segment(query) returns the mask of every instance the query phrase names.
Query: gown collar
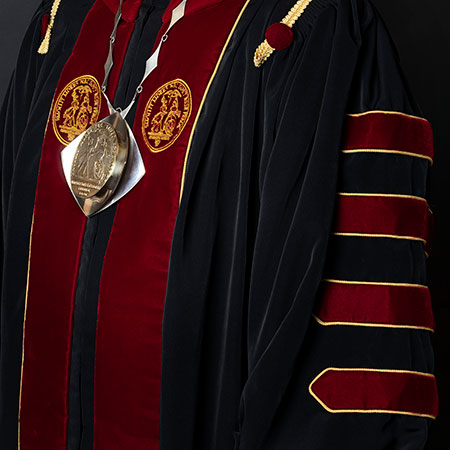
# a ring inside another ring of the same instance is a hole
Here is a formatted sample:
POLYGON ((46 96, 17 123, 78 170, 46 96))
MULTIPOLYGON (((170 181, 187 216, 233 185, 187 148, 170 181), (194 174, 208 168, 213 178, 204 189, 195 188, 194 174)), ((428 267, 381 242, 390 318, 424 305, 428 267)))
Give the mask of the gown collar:
MULTIPOLYGON (((122 11, 122 18, 127 22, 133 22, 136 18, 143 0, 123 0, 122 11)), ((185 13, 186 15, 196 11, 223 1, 224 0, 188 0, 185 13)), ((182 0, 171 0, 163 16, 163 23, 170 22, 171 12, 182 0)), ((114 13, 116 12, 119 4, 119 0, 103 0, 110 10, 114 13)), ((168 0, 149 0, 154 4, 167 4, 168 0)))
MULTIPOLYGON (((185 14, 186 15, 207 7, 221 2, 224 0, 188 0, 187 2, 185 14)), ((180 4, 182 0, 171 0, 163 16, 163 23, 168 23, 171 19, 171 13, 174 8, 180 4)))

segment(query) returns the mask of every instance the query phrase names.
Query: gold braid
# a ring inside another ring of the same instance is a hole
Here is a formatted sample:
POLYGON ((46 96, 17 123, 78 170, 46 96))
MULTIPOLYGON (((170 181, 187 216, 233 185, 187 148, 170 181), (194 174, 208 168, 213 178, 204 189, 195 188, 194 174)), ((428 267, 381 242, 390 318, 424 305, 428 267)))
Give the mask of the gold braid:
MULTIPOLYGON (((298 0, 296 4, 292 7, 286 16, 282 19, 281 23, 286 25, 291 28, 303 13, 312 1, 313 0, 298 0)), ((275 49, 269 45, 266 39, 257 47, 254 56, 254 65, 259 68, 271 55, 275 49)))
POLYGON ((54 0, 51 10, 49 23, 44 37, 42 42, 38 50, 39 55, 40 54, 47 54, 49 49, 50 42, 52 29, 53 27, 56 15, 61 2, 61 0, 54 0))

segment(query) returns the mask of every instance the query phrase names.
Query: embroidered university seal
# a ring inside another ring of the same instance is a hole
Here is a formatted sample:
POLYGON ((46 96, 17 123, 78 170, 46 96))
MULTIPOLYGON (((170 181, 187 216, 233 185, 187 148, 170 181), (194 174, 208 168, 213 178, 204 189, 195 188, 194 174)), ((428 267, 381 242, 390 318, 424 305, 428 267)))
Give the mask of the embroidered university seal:
POLYGON ((192 97, 191 92, 187 84, 182 79, 176 79, 165 84, 159 88, 153 93, 148 101, 144 111, 142 122, 142 132, 145 142, 152 152, 160 152, 171 146, 179 136, 183 130, 190 116, 192 109, 192 97))
POLYGON ((101 101, 101 88, 96 78, 90 75, 83 75, 73 80, 65 86, 58 96, 53 109, 52 119, 54 132, 60 142, 67 145, 90 126, 97 122, 100 113, 101 101))

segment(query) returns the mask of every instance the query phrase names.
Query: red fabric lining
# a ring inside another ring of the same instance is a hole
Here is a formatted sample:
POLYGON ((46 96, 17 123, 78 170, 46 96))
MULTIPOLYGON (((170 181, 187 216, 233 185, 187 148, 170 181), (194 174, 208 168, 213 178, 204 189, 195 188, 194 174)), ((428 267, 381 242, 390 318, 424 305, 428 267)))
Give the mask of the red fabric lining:
POLYGON ((431 127, 428 121, 418 118, 407 116, 402 114, 375 112, 359 116, 348 116, 346 122, 344 130, 343 150, 364 149, 380 149, 402 151, 433 158, 434 154, 433 145, 433 135, 431 127))
POLYGON ((342 233, 382 234, 417 238, 425 240, 429 237, 428 225, 429 213, 426 201, 417 198, 403 197, 389 197, 376 195, 340 195, 338 199, 337 214, 335 225, 335 232, 342 233))
POLYGON ((366 369, 358 369, 354 370, 330 368, 323 372, 311 385, 311 391, 326 407, 335 412, 389 412, 436 417, 438 413, 438 398, 435 377, 424 374, 411 372, 370 371, 366 369))
POLYGON ((435 326, 432 309, 429 290, 425 287, 416 286, 387 285, 352 284, 324 282, 320 291, 319 300, 315 313, 320 320, 326 323, 335 323, 335 322, 418 327, 434 330, 435 326))
MULTIPOLYGON (((67 447, 68 384, 71 343, 73 306, 81 248, 86 220, 84 215, 74 200, 63 175, 60 154, 64 146, 55 135, 50 114, 41 157, 35 204, 27 303, 20 419, 20 446, 22 450, 63 450, 67 447)), ((102 2, 96 2, 86 18, 72 54, 62 72, 56 91, 52 112, 59 94, 69 82, 82 75, 91 74, 101 81, 104 73, 103 65, 109 48, 109 39, 114 17, 102 2)), ((102 99, 99 119, 109 114, 106 102, 102 99)), ((122 39, 127 40, 134 24, 127 24, 127 31, 123 30, 122 39)), ((116 69, 120 68, 123 54, 115 55, 116 69)), ((110 89, 113 96, 115 87, 110 89)))

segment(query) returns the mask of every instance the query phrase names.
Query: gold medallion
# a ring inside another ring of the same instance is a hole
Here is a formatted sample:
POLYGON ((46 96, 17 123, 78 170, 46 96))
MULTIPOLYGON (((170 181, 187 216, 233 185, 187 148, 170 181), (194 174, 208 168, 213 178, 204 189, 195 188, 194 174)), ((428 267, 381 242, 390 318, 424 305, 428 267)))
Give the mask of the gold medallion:
POLYGON ((53 128, 56 136, 62 144, 67 145, 86 130, 92 125, 97 122, 100 112, 101 106, 101 88, 96 78, 90 75, 83 75, 73 80, 65 86, 58 96, 53 109, 52 118, 53 128))
POLYGON ((163 85, 154 92, 148 101, 144 111, 142 123, 142 133, 146 144, 152 152, 160 152, 170 147, 180 135, 184 128, 190 116, 192 109, 192 94, 187 84, 182 79, 176 79, 163 85))
POLYGON ((89 128, 64 149, 61 153, 64 174, 73 195, 86 216, 90 216, 100 211, 114 200, 114 195, 119 198, 129 191, 130 185, 134 186, 137 180, 141 178, 144 172, 139 166, 142 161, 137 159, 137 145, 127 124, 117 111, 89 128), (129 167, 128 176, 123 177, 127 167, 129 167), (131 166, 128 162, 130 151, 131 146, 131 166))
POLYGON ((84 135, 79 144, 72 164, 71 179, 71 184, 73 192, 79 197, 84 198, 89 198, 95 195, 103 188, 113 172, 117 159, 119 147, 118 139, 115 131, 112 125, 106 122, 100 122, 91 126, 84 135))

